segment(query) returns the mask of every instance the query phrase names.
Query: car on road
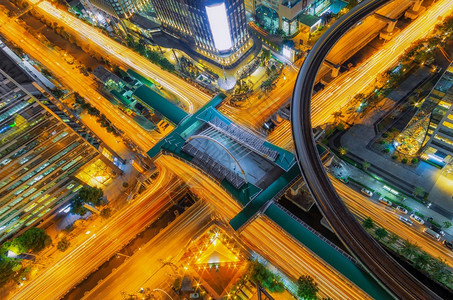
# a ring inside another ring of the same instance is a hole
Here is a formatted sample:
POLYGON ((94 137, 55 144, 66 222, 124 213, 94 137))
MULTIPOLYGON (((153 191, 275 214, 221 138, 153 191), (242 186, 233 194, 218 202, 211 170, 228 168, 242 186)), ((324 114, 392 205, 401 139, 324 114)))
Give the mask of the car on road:
POLYGON ((401 206, 397 206, 396 208, 398 208, 396 209, 404 213, 405 214, 409 213, 407 212, 409 211, 405 208, 401 206))
POLYGON ((441 235, 438 233, 428 228, 425 228, 423 231, 431 237, 439 241, 441 239, 441 235))
POLYGON ((379 202, 383 204, 388 206, 392 206, 392 202, 391 201, 384 198, 385 197, 380 197, 379 200, 379 202))
POLYGON ((373 192, 372 192, 365 188, 362 188, 361 191, 362 193, 369 197, 372 197, 373 196, 373 192))
POLYGON ((410 219, 414 220, 420 224, 422 225, 424 224, 424 220, 418 216, 414 214, 412 214, 408 217, 410 217, 410 219))
POLYGON ((451 242, 449 242, 445 240, 444 239, 443 243, 445 246, 451 250, 453 250, 453 243, 451 242))
POLYGON ((403 217, 404 216, 399 216, 399 220, 408 225, 412 226, 413 224, 413 222, 407 218, 403 217))
POLYGON ((445 235, 444 231, 439 227, 434 225, 431 225, 430 228, 434 231, 443 236, 445 235))

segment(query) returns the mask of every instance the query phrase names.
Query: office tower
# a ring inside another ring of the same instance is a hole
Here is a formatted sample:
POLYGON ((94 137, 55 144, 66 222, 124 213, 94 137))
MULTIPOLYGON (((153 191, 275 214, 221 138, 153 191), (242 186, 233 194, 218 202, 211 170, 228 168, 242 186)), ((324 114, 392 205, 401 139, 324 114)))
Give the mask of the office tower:
POLYGON ((37 223, 47 215, 68 202, 76 193, 82 183, 73 177, 80 168, 89 162, 99 158, 99 152, 76 132, 70 126, 71 120, 37 89, 31 78, 12 60, 0 50, 0 241, 24 228, 37 223))
POLYGON ((255 13, 255 2, 257 1, 253 0, 244 0, 244 2, 246 13, 251 14, 249 15, 254 15, 255 13))
POLYGON ((230 65, 239 59, 241 56, 251 45, 249 38, 245 16, 244 0, 151 0, 158 18, 162 23, 164 31, 182 40, 197 52, 210 58, 223 65, 230 65))
POLYGON ((299 19, 303 14, 315 15, 319 15, 335 1, 331 0, 254 0, 254 13, 256 22, 268 30, 275 33, 278 29, 287 36, 291 36, 297 33, 299 29, 299 19))
POLYGON ((425 101, 424 105, 434 107, 429 114, 429 125, 427 130, 425 150, 424 153, 428 159, 435 161, 443 166, 449 164, 453 167, 453 63, 447 69, 441 78, 435 86, 425 101))
POLYGON ((417 112, 399 136, 395 140, 395 145, 399 151, 405 154, 412 155, 422 152, 422 158, 442 167, 453 167, 453 63, 446 70, 429 94, 425 99, 418 99, 422 104, 417 112))

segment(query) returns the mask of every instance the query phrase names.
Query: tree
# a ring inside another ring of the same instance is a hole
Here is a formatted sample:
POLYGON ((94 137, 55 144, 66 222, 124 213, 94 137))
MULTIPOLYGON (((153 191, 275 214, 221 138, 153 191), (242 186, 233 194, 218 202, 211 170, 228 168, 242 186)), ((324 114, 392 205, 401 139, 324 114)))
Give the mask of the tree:
POLYGON ((50 245, 52 241, 50 237, 43 229, 39 228, 33 228, 29 229, 17 238, 13 240, 13 243, 17 241, 17 243, 21 252, 26 252, 30 250, 34 252, 38 252, 50 245))
POLYGON ((260 63, 261 66, 267 65, 267 63, 269 60, 271 56, 271 51, 266 49, 263 49, 262 52, 260 59, 261 60, 260 63))
POLYGON ((349 0, 349 1, 346 7, 347 9, 351 9, 352 8, 358 4, 358 0, 349 0))
POLYGON ((342 120, 340 119, 344 117, 344 116, 341 111, 337 111, 332 114, 332 115, 334 118, 334 122, 335 124, 340 123, 338 122, 342 120))
POLYGON ((259 283, 267 290, 270 292, 281 293, 285 290, 284 286, 279 277, 273 273, 260 263, 256 261, 251 261, 249 268, 249 277, 251 281, 259 283))
POLYGON ((59 241, 57 245, 57 249, 61 251, 62 252, 66 251, 69 248, 70 244, 70 243, 65 237, 63 238, 59 241))
POLYGON ((391 245, 398 241, 399 240, 399 236, 393 233, 390 233, 388 237, 387 242, 390 246, 391 245))
POLYGON ((73 197, 71 201, 71 208, 70 212, 73 214, 78 214, 76 215, 84 216, 88 211, 84 206, 83 207, 84 203, 81 198, 76 196, 77 197, 73 197))
POLYGON ((410 259, 414 256, 419 252, 420 248, 417 244, 411 243, 410 241, 406 240, 405 240, 400 251, 401 254, 406 257, 410 259))
POLYGON ((103 201, 102 196, 103 198, 103 193, 102 189, 85 185, 79 190, 78 197, 79 198, 81 199, 83 203, 89 203, 95 206, 100 206, 98 205, 104 204, 103 201))
POLYGON ((443 222, 444 227, 448 229, 449 228, 453 225, 452 224, 450 221, 447 221, 443 222))
POLYGON ((416 186, 413 191, 413 194, 416 198, 418 196, 422 196, 425 192, 424 188, 420 186, 416 186))
POLYGON ((362 167, 364 170, 368 170, 369 166, 370 168, 370 163, 367 161, 363 161, 362 163, 362 167))
POLYGON ((346 155, 349 149, 345 147, 340 147, 339 150, 340 155, 342 155, 342 156, 346 155))
POLYGON ((303 275, 299 277, 297 284, 298 285, 297 296, 304 299, 311 300, 317 299, 316 295, 319 290, 317 284, 311 276, 305 275, 303 275))
POLYGON ((388 235, 388 232, 383 228, 377 228, 375 231, 376 237, 380 240, 384 238, 388 235))
POLYGON ((360 94, 356 94, 352 99, 351 102, 350 102, 352 106, 356 106, 360 104, 358 103, 361 103, 366 96, 366 95, 362 93, 358 93, 360 94))
POLYGON ((429 267, 429 271, 434 278, 439 281, 441 281, 447 277, 449 272, 448 267, 445 262, 445 261, 440 258, 436 259, 432 259, 430 264, 429 267))
POLYGON ((374 226, 374 222, 370 217, 366 217, 368 218, 364 219, 362 223, 365 229, 370 229, 374 228, 375 224, 374 226))
POLYGON ((2 258, 1 260, 0 258, 0 286, 2 286, 13 278, 16 272, 14 271, 18 264, 19 266, 20 264, 10 259, 6 258, 2 258))
POLYGON ((431 260, 431 256, 424 251, 423 251, 415 254, 414 260, 416 267, 420 269, 425 270, 428 265, 430 264, 431 260))
POLYGON ((100 216, 105 219, 106 219, 110 217, 112 213, 111 209, 109 207, 105 207, 107 208, 102 209, 100 213, 100 216))

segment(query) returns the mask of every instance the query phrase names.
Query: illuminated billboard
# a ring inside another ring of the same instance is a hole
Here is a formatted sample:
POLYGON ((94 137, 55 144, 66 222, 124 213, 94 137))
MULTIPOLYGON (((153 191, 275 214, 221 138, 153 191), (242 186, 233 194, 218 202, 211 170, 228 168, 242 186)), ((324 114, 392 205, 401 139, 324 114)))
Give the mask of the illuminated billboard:
POLYGON ((204 7, 206 8, 207 15, 215 46, 218 51, 222 51, 230 49, 232 46, 232 42, 231 35, 229 27, 225 3, 220 3, 204 7))

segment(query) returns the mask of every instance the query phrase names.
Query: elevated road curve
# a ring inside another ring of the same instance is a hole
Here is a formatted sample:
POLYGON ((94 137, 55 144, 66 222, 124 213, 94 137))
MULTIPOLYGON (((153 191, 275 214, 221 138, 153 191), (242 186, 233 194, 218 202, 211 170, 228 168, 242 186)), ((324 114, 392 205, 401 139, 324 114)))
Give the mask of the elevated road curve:
POLYGON ((293 133, 298 161, 303 176, 316 202, 333 229, 344 244, 369 273, 374 277, 395 297, 401 299, 442 299, 426 287, 395 261, 362 227, 348 210, 339 196, 328 178, 320 160, 312 133, 311 118, 311 99, 314 82, 318 71, 323 61, 330 50, 341 37, 345 33, 361 19, 371 14, 382 5, 387 3, 391 0, 371 0, 363 2, 344 16, 329 29, 314 46, 302 67, 297 79, 293 95, 291 116, 293 133))

